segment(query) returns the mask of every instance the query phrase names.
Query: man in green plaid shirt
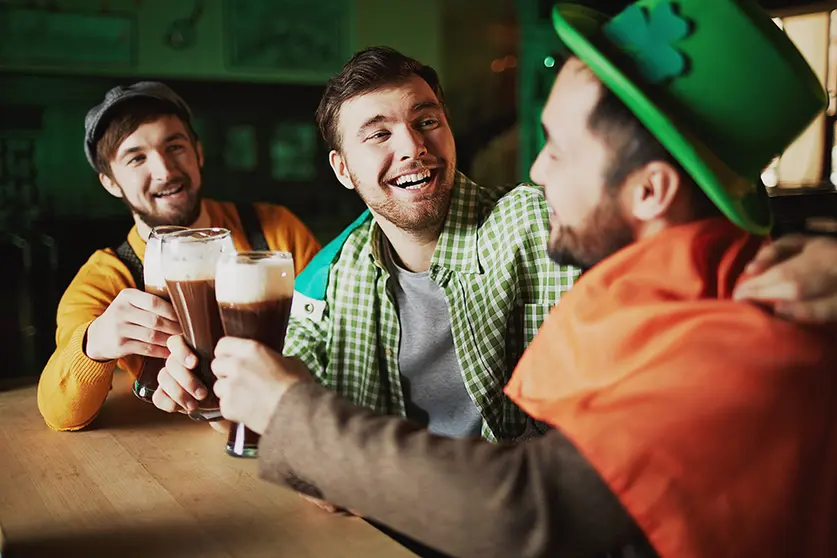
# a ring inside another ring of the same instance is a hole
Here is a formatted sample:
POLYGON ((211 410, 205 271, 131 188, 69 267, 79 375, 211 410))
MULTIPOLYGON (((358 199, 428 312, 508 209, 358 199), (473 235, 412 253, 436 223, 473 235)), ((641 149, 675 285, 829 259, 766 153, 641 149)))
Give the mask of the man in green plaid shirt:
POLYGON ((447 435, 481 435, 490 440, 512 440, 524 434, 528 418, 502 394, 513 368, 549 311, 578 276, 576 268, 558 267, 547 256, 548 215, 541 189, 531 186, 480 187, 455 170, 455 146, 446 116, 441 86, 434 70, 389 49, 375 48, 359 52, 328 85, 316 117, 324 136, 332 148, 330 162, 341 184, 357 191, 370 209, 329 245, 309 265, 297 279, 294 308, 283 352, 301 358, 320 382, 357 403, 383 413, 412 417, 447 435), (417 320, 400 315, 417 301, 399 298, 401 280, 419 273, 434 283, 444 301, 441 313, 421 317, 408 333, 406 325, 417 320), (445 343, 423 343, 421 337, 438 333, 452 337, 449 366, 434 361, 434 348, 445 343), (447 377, 435 377, 429 387, 418 377, 442 366, 447 377), (421 353, 404 362, 413 342, 421 353), (419 371, 404 371, 418 360, 422 363, 419 371), (476 420, 459 420, 470 412, 476 420))
MULTIPOLYGON (((292 313, 283 353, 300 358, 320 382, 356 403, 379 412, 408 417, 426 425, 432 432, 452 437, 481 436, 491 441, 520 439, 536 432, 534 423, 502 393, 516 364, 553 305, 572 286, 579 272, 576 268, 555 266, 547 254, 548 211, 542 191, 532 185, 480 187, 456 170, 455 144, 447 119, 442 88, 435 70, 391 49, 378 47, 359 51, 328 84, 317 112, 317 121, 330 148, 330 163, 340 183, 358 193, 369 209, 316 255, 296 280, 292 313)), ((160 391, 172 400, 157 405, 167 411, 193 404, 198 382, 188 375, 171 375, 166 368, 160 375, 160 391)), ((187 351, 181 340, 173 356, 187 351)))

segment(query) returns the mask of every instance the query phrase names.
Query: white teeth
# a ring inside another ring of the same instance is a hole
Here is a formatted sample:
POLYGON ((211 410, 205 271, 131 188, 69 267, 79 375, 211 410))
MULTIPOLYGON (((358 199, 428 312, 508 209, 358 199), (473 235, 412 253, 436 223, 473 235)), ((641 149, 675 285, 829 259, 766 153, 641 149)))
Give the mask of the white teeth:
POLYGON ((177 186, 179 187, 166 191, 160 192, 156 194, 154 194, 158 197, 163 197, 171 195, 179 192, 182 188, 181 186, 177 186))
MULTIPOLYGON (((402 176, 396 179, 395 183, 400 186, 401 185, 408 182, 415 182, 427 179, 430 175, 430 170, 425 170, 418 173, 407 175, 402 176)), ((408 187, 409 190, 412 187, 408 187)))

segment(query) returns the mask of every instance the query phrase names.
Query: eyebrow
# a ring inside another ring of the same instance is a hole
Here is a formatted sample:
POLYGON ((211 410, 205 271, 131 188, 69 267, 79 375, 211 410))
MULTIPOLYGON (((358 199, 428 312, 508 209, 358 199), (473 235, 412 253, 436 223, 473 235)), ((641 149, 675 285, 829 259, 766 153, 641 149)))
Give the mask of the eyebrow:
MULTIPOLYGON (((175 132, 166 138, 164 142, 167 144, 177 140, 183 140, 188 141, 188 138, 181 132, 175 132)), ((126 149, 119 154, 118 159, 122 160, 125 156, 143 151, 143 148, 140 146, 137 146, 126 149)))
POLYGON ((427 100, 429 101, 424 101, 418 103, 412 107, 412 112, 419 112, 423 110, 430 109, 434 109, 441 110, 441 106, 438 102, 427 100))
MULTIPOLYGON (((360 127, 357 135, 362 137, 367 129, 379 123, 392 121, 392 118, 379 114, 372 117, 365 121, 360 127)), ((428 100, 417 103, 411 108, 411 112, 415 113, 430 109, 441 110, 441 105, 435 101, 428 100)))

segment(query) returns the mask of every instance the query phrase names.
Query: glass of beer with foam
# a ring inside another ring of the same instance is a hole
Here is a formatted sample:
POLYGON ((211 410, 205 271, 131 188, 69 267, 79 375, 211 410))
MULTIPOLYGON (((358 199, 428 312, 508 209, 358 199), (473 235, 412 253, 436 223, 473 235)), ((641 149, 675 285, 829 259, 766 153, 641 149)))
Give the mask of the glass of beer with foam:
MULTIPOLYGON (((257 341, 278 353, 282 353, 294 290, 294 267, 292 255, 287 252, 265 251, 252 251, 223 255, 218 262, 215 278, 215 292, 225 335, 257 341)), ((230 429, 226 450, 228 454, 240 457, 253 457, 257 455, 259 436, 242 425, 233 423, 230 429)))
MULTIPOLYGON (((162 237, 170 233, 184 230, 188 227, 164 225, 156 227, 151 230, 147 243, 143 260, 144 286, 145 292, 153 294, 171 303, 162 269, 161 254, 162 237)), ((158 386, 157 380, 159 372, 165 364, 165 359, 145 357, 139 374, 133 386, 133 393, 140 399, 147 402, 152 402, 152 397, 158 386)))
POLYGON ((187 343, 197 357, 198 363, 193 372, 208 390, 208 395, 189 416, 196 420, 212 421, 221 419, 219 400, 212 390, 216 379, 210 368, 216 344, 224 334, 215 293, 215 273, 218 260, 225 254, 234 253, 235 249, 230 230, 222 228, 206 228, 202 229, 189 229, 168 234, 162 238, 161 259, 166 285, 187 343))

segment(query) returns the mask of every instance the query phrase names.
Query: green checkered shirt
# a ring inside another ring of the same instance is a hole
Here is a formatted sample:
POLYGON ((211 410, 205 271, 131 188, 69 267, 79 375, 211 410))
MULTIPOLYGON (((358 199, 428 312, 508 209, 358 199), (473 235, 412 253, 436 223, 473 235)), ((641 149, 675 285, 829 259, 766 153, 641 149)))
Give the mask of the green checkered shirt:
MULTIPOLYGON (((482 188, 457 172, 448 216, 430 264, 429 276, 443 290, 449 311, 453 339, 465 386, 483 418, 482 435, 489 440, 511 440, 524 433, 528 417, 503 394, 503 389, 523 352, 551 308, 573 284, 580 272, 574 268, 556 266, 547 256, 548 214, 542 190, 529 185, 482 188)), ((390 276, 382 257, 383 232, 371 217, 349 235, 329 269, 325 300, 316 311, 313 303, 295 304, 285 345, 285 354, 300 357, 323 384, 356 403, 384 414, 407 415, 399 368, 400 327, 395 304, 388 283, 390 276)))

